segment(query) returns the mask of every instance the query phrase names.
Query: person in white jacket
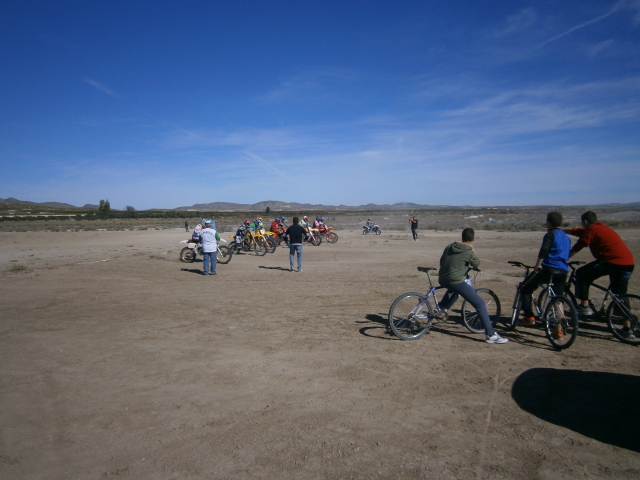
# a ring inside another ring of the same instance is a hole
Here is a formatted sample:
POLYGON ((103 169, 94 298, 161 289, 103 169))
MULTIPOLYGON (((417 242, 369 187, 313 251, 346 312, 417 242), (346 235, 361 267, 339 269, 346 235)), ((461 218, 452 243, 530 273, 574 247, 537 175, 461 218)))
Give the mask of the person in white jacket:
POLYGON ((216 258, 217 254, 217 243, 220 239, 219 235, 213 227, 213 223, 212 220, 206 220, 204 229, 200 233, 203 257, 203 275, 216 275, 216 270, 217 262, 216 258))

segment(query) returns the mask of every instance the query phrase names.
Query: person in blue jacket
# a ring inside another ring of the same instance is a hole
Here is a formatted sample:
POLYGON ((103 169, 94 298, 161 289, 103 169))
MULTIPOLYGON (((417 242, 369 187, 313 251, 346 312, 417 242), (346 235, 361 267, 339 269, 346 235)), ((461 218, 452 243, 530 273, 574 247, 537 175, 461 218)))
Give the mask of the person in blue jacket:
POLYGON ((544 237, 533 272, 529 277, 524 280, 521 289, 524 316, 517 324, 521 326, 533 326, 536 322, 532 307, 533 293, 540 285, 548 283, 553 275, 553 283, 555 292, 560 295, 564 293, 567 275, 569 268, 567 263, 571 248, 571 242, 567 234, 559 228, 562 224, 563 218, 561 212, 550 212, 547 216, 546 226, 547 232, 544 237))

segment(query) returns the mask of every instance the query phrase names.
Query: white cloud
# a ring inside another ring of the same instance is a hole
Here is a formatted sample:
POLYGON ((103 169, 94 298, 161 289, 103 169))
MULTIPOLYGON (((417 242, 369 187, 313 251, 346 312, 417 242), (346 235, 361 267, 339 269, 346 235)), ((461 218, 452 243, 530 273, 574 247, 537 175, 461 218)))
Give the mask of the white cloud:
POLYGON ((538 17, 534 7, 528 7, 515 14, 508 17, 505 26, 501 29, 493 33, 492 37, 498 38, 522 32, 531 28, 536 22, 538 17))
POLYGON ((89 85, 90 85, 106 94, 115 98, 119 98, 119 95, 115 92, 107 87, 93 80, 85 78, 81 80, 89 85))

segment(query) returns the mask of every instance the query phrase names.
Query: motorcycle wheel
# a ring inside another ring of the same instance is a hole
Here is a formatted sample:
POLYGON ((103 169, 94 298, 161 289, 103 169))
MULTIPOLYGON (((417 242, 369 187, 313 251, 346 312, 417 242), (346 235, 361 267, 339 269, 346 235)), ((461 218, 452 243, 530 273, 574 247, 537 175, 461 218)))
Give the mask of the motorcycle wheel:
POLYGON ((254 251, 257 256, 264 256, 267 252, 267 248, 264 242, 258 241, 256 241, 254 245, 254 251))
POLYGON ((180 260, 183 262, 188 263, 192 263, 194 262, 196 258, 196 254, 195 253, 192 249, 188 247, 185 247, 181 250, 180 255, 180 260))
POLYGON ((277 246, 277 242, 273 238, 269 237, 265 237, 265 241, 267 252, 267 253, 271 253, 275 252, 277 246))
POLYGON ((320 236, 318 235, 313 235, 310 240, 313 246, 318 246, 321 244, 322 240, 320 236))
POLYGON ((375 231, 376 236, 377 235, 380 235, 382 233, 380 229, 378 227, 375 231))
POLYGON ((338 235, 337 234, 333 232, 329 232, 328 234, 327 232, 326 238, 328 243, 336 243, 338 239, 338 235))
POLYGON ((230 248, 226 246, 219 246, 218 249, 216 257, 218 263, 223 264, 228 264, 232 257, 232 253, 230 248))
POLYGON ((370 233, 369 232, 369 230, 365 227, 363 227, 363 232, 361 233, 366 234, 370 233))

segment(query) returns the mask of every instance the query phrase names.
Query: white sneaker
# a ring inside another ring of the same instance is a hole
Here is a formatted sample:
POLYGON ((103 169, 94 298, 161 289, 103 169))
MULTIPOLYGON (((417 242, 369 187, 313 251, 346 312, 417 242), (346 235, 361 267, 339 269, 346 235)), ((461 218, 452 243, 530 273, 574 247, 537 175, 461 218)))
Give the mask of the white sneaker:
POLYGON ((504 338, 500 336, 496 333, 495 333, 491 336, 486 335, 486 343, 495 344, 503 344, 508 342, 509 340, 504 338))
POLYGON ((578 315, 587 316, 594 316, 594 313, 592 309, 588 306, 584 307, 579 305, 576 307, 578 315))

